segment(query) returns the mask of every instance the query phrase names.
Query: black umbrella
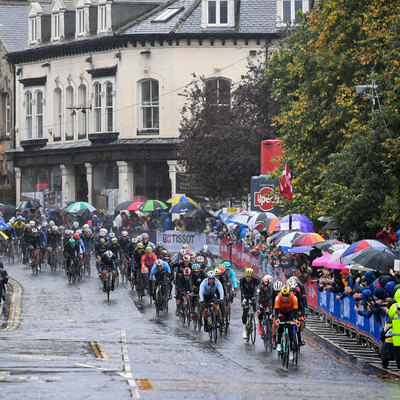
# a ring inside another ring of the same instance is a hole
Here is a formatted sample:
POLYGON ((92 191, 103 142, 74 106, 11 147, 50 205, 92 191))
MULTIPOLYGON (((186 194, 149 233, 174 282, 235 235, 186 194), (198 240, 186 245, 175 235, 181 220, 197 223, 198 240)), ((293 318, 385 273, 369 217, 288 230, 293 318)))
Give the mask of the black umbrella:
POLYGON ((332 218, 325 216, 321 216, 317 218, 318 221, 327 223, 333 220, 332 219, 332 218))
POLYGON ((123 210, 127 210, 129 206, 134 202, 131 201, 125 201, 120 203, 116 206, 115 211, 115 212, 119 212, 123 210))
POLYGON ((368 268, 385 273, 388 273, 390 269, 393 269, 394 265, 394 261, 399 258, 399 254, 389 249, 384 248, 382 249, 367 248, 362 250, 357 253, 351 258, 353 263, 356 263, 368 268))
POLYGON ((189 211, 185 214, 184 218, 191 218, 204 219, 212 217, 212 215, 207 211, 200 209, 194 209, 189 211))
POLYGON ((80 217, 88 217, 90 213, 89 209, 85 208, 86 209, 81 209, 76 212, 76 215, 80 217))
POLYGON ((314 243, 312 246, 322 251, 327 251, 331 246, 335 244, 342 243, 342 242, 336 240, 330 239, 331 240, 326 240, 326 241, 314 243))
POLYGON ((326 225, 324 225, 323 229, 328 230, 335 230, 340 229, 340 228, 336 220, 332 219, 334 220, 329 221, 326 225))
POLYGON ((41 207, 40 203, 34 200, 26 200, 28 201, 23 201, 18 204, 16 208, 17 210, 32 209, 37 209, 41 207))
POLYGON ((15 214, 16 208, 16 206, 12 205, 1 205, 0 208, 0 212, 2 212, 4 214, 15 214))

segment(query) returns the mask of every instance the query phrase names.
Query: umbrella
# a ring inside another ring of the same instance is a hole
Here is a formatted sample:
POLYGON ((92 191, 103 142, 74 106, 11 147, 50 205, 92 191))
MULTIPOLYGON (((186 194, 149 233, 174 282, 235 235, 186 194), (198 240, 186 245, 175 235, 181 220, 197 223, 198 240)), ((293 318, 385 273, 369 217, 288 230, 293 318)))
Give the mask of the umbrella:
POLYGON ((65 201, 65 203, 68 207, 69 206, 75 202, 73 201, 65 201))
POLYGON ((197 208, 190 211, 189 211, 185 214, 184 218, 192 218, 203 219, 210 218, 211 216, 211 215, 208 211, 199 209, 198 210, 197 208))
POLYGON ((322 251, 327 251, 331 246, 340 243, 344 243, 334 239, 330 239, 322 242, 318 242, 313 244, 314 247, 322 251))
POLYGON ((126 201, 119 203, 115 208, 115 212, 120 212, 120 211, 128 209, 128 207, 134 202, 130 201, 126 201))
POLYGON ((345 262, 343 258, 341 256, 343 252, 343 249, 338 249, 330 255, 327 265, 327 268, 338 269, 342 269, 346 267, 345 262))
POLYGON ((128 211, 138 211, 143 204, 145 202, 139 201, 135 202, 131 202, 131 203, 127 208, 128 211))
POLYGON ((97 209, 89 203, 87 202, 75 202, 68 206, 66 210, 71 213, 76 213, 80 210, 84 209, 88 209, 91 212, 97 209))
POLYGON ((168 208, 168 206, 164 203, 162 201, 156 200, 146 200, 139 208, 139 210, 145 212, 152 212, 157 210, 161 211, 169 209, 168 208))
POLYGON ((366 248, 358 253, 352 257, 352 263, 357 263, 363 266, 363 267, 372 269, 376 271, 380 271, 384 273, 388 273, 390 269, 393 269, 394 265, 394 261, 399 258, 399 254, 394 252, 387 248, 379 249, 370 248, 366 248))
POLYGON ((343 251, 341 252, 343 253, 350 245, 345 243, 337 242, 337 243, 330 245, 330 246, 326 251, 331 254, 339 250, 343 251))
POLYGON ((313 228, 312 227, 312 222, 309 218, 302 214, 291 214, 282 218, 277 226, 281 228, 283 230, 289 230, 289 225, 290 219, 291 217, 292 225, 291 229, 306 232, 314 232, 313 228), (282 224, 283 226, 280 225, 282 224))
POLYGON ((281 229, 276 225, 279 223, 280 219, 279 218, 276 218, 272 219, 268 219, 265 223, 265 225, 262 231, 271 232, 279 232, 281 229))
POLYGON ((325 216, 321 216, 317 218, 318 221, 327 223, 331 221, 332 219, 332 218, 325 216))
POLYGON ((309 252, 316 249, 313 248, 315 247, 309 246, 301 246, 297 247, 294 247, 288 250, 290 251, 287 252, 297 254, 302 253, 309 252))
POLYGON ((189 202, 181 202, 183 203, 178 203, 173 206, 170 210, 170 213, 184 214, 188 212, 197 208, 195 205, 189 202))
POLYGON ((369 248, 373 248, 378 249, 389 248, 385 244, 377 240, 373 239, 365 239, 356 242, 350 245, 345 251, 342 255, 342 257, 346 257, 350 255, 358 252, 364 249, 369 248))
POLYGON ((185 202, 189 202, 196 206, 197 206, 197 204, 194 200, 190 198, 185 196, 186 195, 178 195, 173 197, 168 200, 167 199, 167 203, 175 204, 185 202))
POLYGON ((260 212, 257 217, 256 222, 264 222, 269 219, 274 219, 278 217, 274 214, 270 212, 260 212))
POLYGON ((16 208, 18 210, 30 209, 32 208, 37 209, 41 207, 40 203, 34 200, 26 200, 28 201, 23 201, 18 204, 16 208))
POLYGON ((315 243, 324 241, 324 240, 319 234, 315 233, 304 233, 293 241, 292 245, 293 247, 298 246, 303 246, 305 245, 310 246, 314 244, 315 243))
POLYGON ((237 214, 233 216, 229 216, 230 219, 234 222, 239 223, 245 225, 247 225, 248 222, 251 217, 250 217, 247 215, 237 214))
POLYGON ((132 202, 144 202, 148 200, 149 199, 145 196, 141 195, 137 195, 133 196, 130 200, 132 202))
POLYGON ((313 260, 312 265, 313 266, 325 266, 327 265, 330 258, 330 254, 326 252, 324 255, 313 260))
POLYGON ((4 214, 15 214, 16 208, 14 205, 1 205, 0 208, 0 212, 2 212, 4 214))
POLYGON ((85 209, 81 209, 76 212, 76 215, 80 217, 88 217, 90 212, 88 208, 83 208, 85 209))
POLYGON ((323 229, 328 230, 335 230, 340 229, 340 228, 336 220, 332 220, 327 223, 327 224, 323 226, 323 229))
POLYGON ((8 226, 4 221, 0 220, 0 230, 7 229, 8 227, 8 226))
POLYGON ((282 236, 279 240, 275 240, 276 245, 282 247, 293 247, 292 242, 297 238, 303 234, 303 232, 288 232, 286 235, 282 236))

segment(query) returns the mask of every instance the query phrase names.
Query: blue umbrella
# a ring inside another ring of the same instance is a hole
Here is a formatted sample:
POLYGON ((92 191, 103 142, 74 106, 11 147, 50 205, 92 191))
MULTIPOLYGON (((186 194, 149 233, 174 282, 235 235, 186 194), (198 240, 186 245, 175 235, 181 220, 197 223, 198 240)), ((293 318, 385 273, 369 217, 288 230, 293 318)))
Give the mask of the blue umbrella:
POLYGON ((0 220, 0 230, 3 230, 9 227, 8 226, 4 221, 5 220, 0 220))
POLYGON ((310 246, 297 246, 299 247, 294 247, 289 249, 288 252, 291 253, 297 254, 307 252, 311 252, 309 251, 315 250, 315 248, 310 246))
POLYGON ((193 204, 189 202, 182 202, 176 204, 171 208, 169 212, 172 214, 173 213, 179 214, 183 214, 187 212, 198 208, 193 204))

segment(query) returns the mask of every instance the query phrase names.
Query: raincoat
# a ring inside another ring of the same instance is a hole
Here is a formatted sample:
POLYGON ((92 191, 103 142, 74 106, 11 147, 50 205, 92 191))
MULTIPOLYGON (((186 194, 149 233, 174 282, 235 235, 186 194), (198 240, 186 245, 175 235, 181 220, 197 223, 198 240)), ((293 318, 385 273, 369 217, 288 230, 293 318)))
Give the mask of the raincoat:
POLYGON ((400 317, 396 314, 397 308, 400 308, 400 289, 396 291, 395 295, 395 299, 396 303, 395 303, 390 307, 388 315, 392 320, 392 327, 393 345, 396 346, 400 346, 400 317))

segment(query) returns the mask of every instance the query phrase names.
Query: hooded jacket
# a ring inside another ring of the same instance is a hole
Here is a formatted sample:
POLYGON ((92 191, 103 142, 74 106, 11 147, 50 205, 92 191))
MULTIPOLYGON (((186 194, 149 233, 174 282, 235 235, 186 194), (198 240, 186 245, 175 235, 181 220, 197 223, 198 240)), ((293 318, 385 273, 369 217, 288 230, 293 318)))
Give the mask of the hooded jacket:
POLYGON ((397 314, 396 312, 399 307, 400 309, 400 289, 396 291, 395 295, 395 299, 396 303, 395 303, 390 307, 388 315, 392 320, 392 327, 393 345, 396 346, 400 346, 400 318, 397 314))

